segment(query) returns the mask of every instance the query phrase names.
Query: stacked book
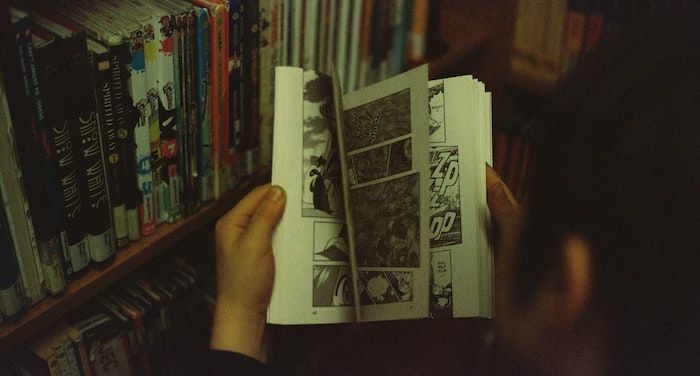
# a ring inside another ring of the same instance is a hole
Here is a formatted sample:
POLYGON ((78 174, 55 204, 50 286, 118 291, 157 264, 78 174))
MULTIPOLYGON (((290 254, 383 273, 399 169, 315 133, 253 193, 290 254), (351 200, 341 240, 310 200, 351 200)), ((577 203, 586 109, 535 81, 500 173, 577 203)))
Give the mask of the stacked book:
POLYGON ((199 272, 182 257, 175 256, 159 260, 143 270, 128 277, 118 286, 95 298, 87 309, 74 313, 8 356, 6 367, 20 370, 17 374, 78 376, 96 375, 160 375, 187 374, 186 369, 195 365, 184 362, 203 357, 194 356, 194 351, 205 351, 207 334, 206 326, 194 323, 207 317, 199 285, 199 272), (183 336, 189 340, 182 341, 183 336))
POLYGON ((0 314, 13 320, 25 307, 39 301, 47 294, 59 294, 66 284, 94 265, 101 267, 113 260, 117 250, 154 233, 159 224, 178 220, 235 187, 242 178, 271 163, 275 66, 290 65, 327 72, 336 66, 348 92, 403 71, 414 12, 426 13, 426 6, 413 6, 407 1, 176 0, 43 0, 19 2, 17 10, 0 7, 1 70, 0 79, 0 186, 2 209, 0 224, 2 268, 0 272, 0 314))

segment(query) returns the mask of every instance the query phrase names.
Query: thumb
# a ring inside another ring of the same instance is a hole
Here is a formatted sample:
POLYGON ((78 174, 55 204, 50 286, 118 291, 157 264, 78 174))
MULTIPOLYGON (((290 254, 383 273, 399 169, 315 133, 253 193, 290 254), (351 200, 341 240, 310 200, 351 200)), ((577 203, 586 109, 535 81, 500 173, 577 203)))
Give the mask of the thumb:
POLYGON ((506 190, 509 189, 503 184, 505 183, 499 181, 490 185, 488 188, 487 197, 487 202, 493 219, 498 226, 501 227, 510 225, 516 219, 519 214, 519 205, 513 200, 506 190))
POLYGON ((248 228, 244 236, 246 242, 251 242, 256 245, 265 244, 269 245, 273 232, 279 221, 284 211, 286 200, 286 196, 284 190, 278 186, 271 186, 258 206, 255 210, 248 225, 248 228))

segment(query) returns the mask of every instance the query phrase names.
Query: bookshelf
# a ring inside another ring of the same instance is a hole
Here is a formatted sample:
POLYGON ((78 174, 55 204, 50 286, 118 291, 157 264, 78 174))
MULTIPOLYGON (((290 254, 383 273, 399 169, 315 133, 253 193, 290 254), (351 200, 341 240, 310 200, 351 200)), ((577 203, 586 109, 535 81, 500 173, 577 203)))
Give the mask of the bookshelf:
POLYGON ((235 189, 225 194, 220 198, 203 206, 199 211, 176 222, 160 225, 154 234, 130 245, 117 253, 112 263, 101 269, 92 268, 78 279, 67 284, 65 289, 58 297, 48 297, 26 309, 17 322, 8 322, 0 325, 0 353, 26 341, 68 313, 116 282, 199 229, 211 224, 231 208, 239 200, 254 187, 269 181, 270 177, 269 172, 263 172, 244 181, 235 189))
MULTIPOLYGON (((249 191, 253 187, 266 182, 270 179, 269 171, 264 171, 248 179, 216 201, 207 204, 194 214, 176 222, 159 226, 153 235, 131 244, 127 248, 117 252, 113 261, 104 268, 91 268, 76 280, 67 284, 65 290, 58 296, 45 298, 33 306, 26 308, 17 321, 0 323, 0 354, 30 340, 75 309, 167 250, 180 241, 189 237, 198 230, 209 227, 249 191)), ((489 43, 498 25, 499 5, 483 0, 460 1, 456 0, 444 0, 439 2, 437 22, 433 27, 436 38, 447 47, 441 51, 430 51, 426 61, 429 65, 431 78, 450 75, 461 66, 464 60, 473 55, 489 43)))
POLYGON ((431 56, 430 52, 435 50, 435 46, 429 46, 428 53, 429 74, 431 79, 444 77, 459 68, 461 63, 467 58, 472 55, 489 42, 494 31, 497 6, 492 3, 485 5, 480 5, 481 1, 469 1, 443 0, 438 11, 439 24, 434 26, 436 29, 435 36, 437 40, 445 45, 444 51, 439 51, 431 56))

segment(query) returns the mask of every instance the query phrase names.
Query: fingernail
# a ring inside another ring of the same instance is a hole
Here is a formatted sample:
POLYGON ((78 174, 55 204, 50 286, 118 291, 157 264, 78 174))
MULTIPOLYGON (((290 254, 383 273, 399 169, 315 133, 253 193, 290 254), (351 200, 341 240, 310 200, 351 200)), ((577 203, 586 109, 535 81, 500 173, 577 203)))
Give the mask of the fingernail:
POLYGON ((266 200, 273 202, 281 202, 284 197, 284 192, 281 187, 277 186, 271 186, 266 195, 266 200))

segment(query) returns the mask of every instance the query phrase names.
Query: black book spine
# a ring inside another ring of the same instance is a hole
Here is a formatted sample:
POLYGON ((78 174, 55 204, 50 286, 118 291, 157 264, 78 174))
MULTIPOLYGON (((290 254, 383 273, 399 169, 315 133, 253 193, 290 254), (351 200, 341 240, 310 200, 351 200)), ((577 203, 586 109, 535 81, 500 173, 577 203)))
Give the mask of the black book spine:
POLYGON ((5 203, 1 190, 0 192, 0 314, 6 319, 11 320, 19 315, 25 305, 22 286, 19 272, 19 268, 16 257, 12 234, 6 215, 5 203))
POLYGON ((60 199, 55 184, 55 173, 48 143, 48 136, 44 122, 43 104, 39 95, 39 85, 33 46, 27 18, 23 19, 13 25, 15 40, 7 42, 15 47, 9 54, 10 63, 2 67, 7 79, 8 103, 13 110, 13 121, 17 145, 31 216, 35 229, 46 289, 50 294, 59 294, 65 286, 65 277, 62 256, 63 249, 60 234, 60 199), (23 81, 18 87, 15 81, 20 77, 23 81))
POLYGON ((187 68, 186 80, 187 84, 187 91, 188 131, 187 142, 185 146, 187 158, 186 170, 187 174, 185 184, 185 193, 187 201, 187 215, 194 213, 201 204, 201 198, 199 197, 198 188, 200 185, 198 177, 199 153, 197 147, 198 134, 197 113, 197 104, 196 55, 195 57, 197 35, 196 34, 196 17, 193 11, 188 16, 187 21, 188 43, 186 64, 187 68))
POLYGON ((125 55, 122 46, 110 48, 111 107, 113 116, 113 122, 107 124, 107 130, 108 143, 114 143, 115 154, 109 156, 109 191, 113 212, 113 224, 117 247, 125 247, 128 243, 128 224, 126 203, 129 192, 129 183, 127 163, 129 162, 129 138, 133 139, 133 126, 130 133, 127 123, 127 119, 125 75, 125 55))
POLYGON ((106 161, 115 155, 115 149, 111 149, 104 142, 107 128, 102 126, 112 121, 112 131, 114 118, 112 107, 110 59, 108 55, 92 56, 87 54, 80 64, 85 68, 76 70, 91 73, 75 77, 76 96, 83 99, 84 104, 78 107, 80 113, 76 120, 80 135, 80 143, 82 160, 85 166, 86 191, 84 193, 87 198, 87 228, 91 257, 94 262, 105 262, 110 260, 116 248, 111 220, 111 206, 109 201, 108 184, 106 170, 106 161))
POLYGON ((122 196, 124 201, 126 211, 127 237, 126 241, 117 238, 118 246, 125 246, 129 240, 138 240, 140 229, 138 210, 140 195, 138 188, 135 130, 140 120, 140 112, 134 105, 133 98, 129 95, 128 84, 130 74, 127 65, 131 63, 131 54, 129 45, 125 44, 115 49, 119 57, 118 72, 114 72, 116 66, 112 65, 113 94, 115 105, 118 144, 122 154, 122 164, 119 174, 124 180, 122 196))
POLYGON ((81 197, 80 178, 83 174, 80 170, 80 155, 78 154, 79 136, 78 130, 71 127, 70 118, 75 107, 74 96, 67 96, 62 92, 63 88, 70 87, 70 75, 65 74, 71 70, 70 62, 75 59, 74 55, 81 42, 85 44, 85 39, 77 37, 66 39, 58 39, 53 43, 57 44, 55 51, 36 50, 37 66, 39 75, 42 104, 44 104, 44 114, 49 134, 49 142, 53 156, 56 173, 56 184, 61 194, 62 211, 66 232, 66 246, 64 250, 64 268, 68 279, 74 273, 80 272, 90 263, 90 257, 87 239, 84 227, 85 223, 83 216, 83 198, 81 197))

